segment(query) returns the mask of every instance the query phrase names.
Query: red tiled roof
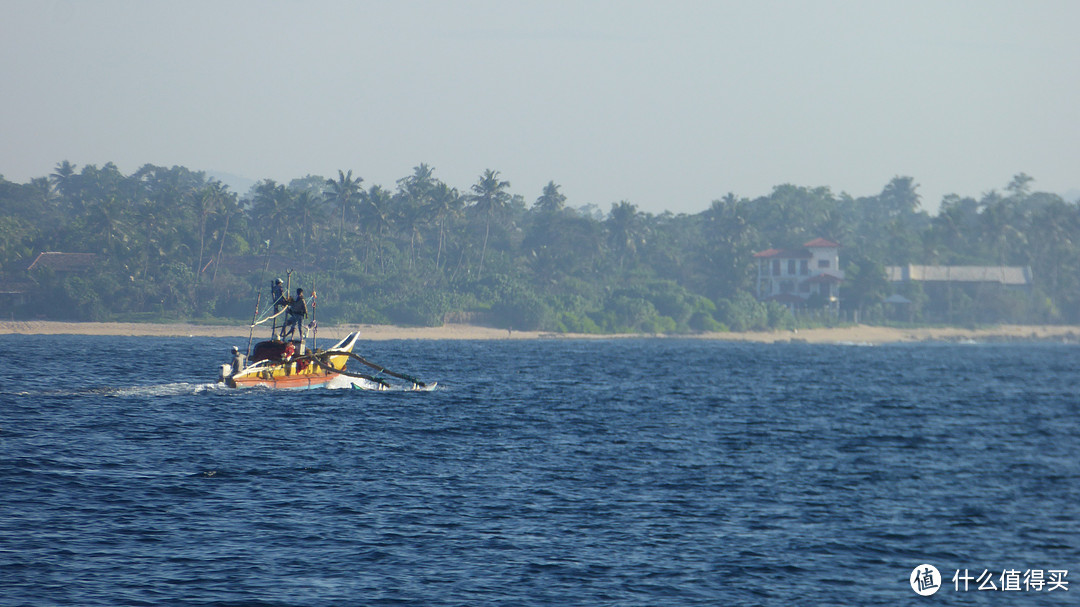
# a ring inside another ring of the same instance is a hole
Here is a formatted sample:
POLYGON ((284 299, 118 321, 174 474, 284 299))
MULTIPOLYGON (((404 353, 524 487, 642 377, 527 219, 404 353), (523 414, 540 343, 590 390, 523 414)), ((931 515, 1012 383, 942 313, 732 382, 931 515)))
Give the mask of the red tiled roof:
POLYGON ((810 258, 811 256, 810 252, 806 250, 784 250, 773 248, 754 254, 754 258, 767 258, 796 259, 810 258))
MULTIPOLYGON (((786 250, 772 248, 753 254, 757 258, 770 258, 775 257, 787 259, 796 258, 794 259, 808 258, 812 257, 811 253, 805 249, 786 250)), ((818 237, 802 245, 807 248, 840 248, 840 244, 818 237)))
POLYGON ((61 272, 75 272, 87 270, 95 264, 98 258, 97 254, 86 253, 42 252, 37 257, 27 268, 27 271, 46 269, 61 272))

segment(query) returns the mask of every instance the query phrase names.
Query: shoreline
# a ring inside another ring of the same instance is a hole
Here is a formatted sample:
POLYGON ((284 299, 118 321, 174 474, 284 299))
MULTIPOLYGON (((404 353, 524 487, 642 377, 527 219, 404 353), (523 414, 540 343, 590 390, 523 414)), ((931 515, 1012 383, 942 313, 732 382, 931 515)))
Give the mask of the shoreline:
MULTIPOLYGON (((350 332, 359 330, 364 340, 420 339, 425 340, 584 339, 624 339, 628 338, 697 339, 762 343, 871 344, 918 342, 995 341, 1052 341, 1080 343, 1080 326, 1062 325, 1004 325, 975 329, 952 327, 900 328, 859 325, 846 327, 756 332, 721 332, 689 335, 595 334, 562 334, 534 331, 514 331, 463 324, 447 324, 441 327, 405 327, 359 324, 319 328, 318 338, 330 340, 340 339, 350 332)), ((247 338, 250 330, 245 326, 219 326, 178 323, 165 324, 141 323, 34 321, 0 321, 0 335, 67 335, 247 338)), ((258 338, 265 338, 269 331, 264 327, 257 327, 255 333, 258 338)))

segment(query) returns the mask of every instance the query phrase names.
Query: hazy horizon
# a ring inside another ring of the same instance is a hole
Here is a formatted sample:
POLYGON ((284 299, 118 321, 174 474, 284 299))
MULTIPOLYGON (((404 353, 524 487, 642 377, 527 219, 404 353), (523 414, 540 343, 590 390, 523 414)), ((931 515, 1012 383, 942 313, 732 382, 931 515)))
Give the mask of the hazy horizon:
POLYGON ((1035 177, 1034 188, 1076 198, 1071 148, 1080 137, 1080 117, 1071 104, 1078 94, 1080 44, 1071 30, 1080 15, 1080 4, 1069 2, 617 2, 367 2, 265 3, 252 1, 165 3, 0 0, 6 17, 0 25, 0 61, 7 80, 2 98, 0 175, 17 182, 48 175, 63 159, 81 165, 114 162, 126 174, 147 163, 285 182, 311 173, 332 178, 341 168, 387 188, 422 162, 435 167, 435 177, 465 189, 487 168, 495 169, 530 203, 550 179, 560 184, 571 206, 628 201, 649 212, 698 212, 729 192, 751 198, 768 194, 775 185, 825 186, 857 197, 876 194, 896 175, 913 176, 925 209, 933 213, 946 193, 977 197, 1023 172, 1035 177))

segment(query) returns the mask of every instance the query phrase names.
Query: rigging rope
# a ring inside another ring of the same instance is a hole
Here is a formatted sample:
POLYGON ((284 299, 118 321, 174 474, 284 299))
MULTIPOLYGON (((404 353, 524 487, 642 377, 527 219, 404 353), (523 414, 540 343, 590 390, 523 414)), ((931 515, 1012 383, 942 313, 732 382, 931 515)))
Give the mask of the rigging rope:
MULTIPOLYGON (((284 313, 290 308, 286 305, 279 311, 263 318, 256 320, 252 326, 253 327, 264 323, 279 316, 284 313)), ((309 302, 313 302, 315 297, 313 294, 311 297, 303 298, 305 302, 305 306, 309 302)), ((261 313, 261 315, 270 314, 273 308, 272 304, 271 306, 261 313)))

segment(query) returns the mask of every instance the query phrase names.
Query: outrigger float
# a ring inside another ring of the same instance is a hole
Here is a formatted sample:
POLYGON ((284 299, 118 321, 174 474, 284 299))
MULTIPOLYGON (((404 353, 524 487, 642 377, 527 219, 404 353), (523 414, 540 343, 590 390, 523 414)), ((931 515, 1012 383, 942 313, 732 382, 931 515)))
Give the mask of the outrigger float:
MULTIPOLYGON (((258 342, 252 352, 249 338, 248 364, 243 368, 234 370, 233 364, 221 364, 218 382, 233 388, 261 387, 275 389, 345 388, 369 390, 433 390, 437 383, 426 383, 410 375, 393 372, 352 352, 360 336, 360 332, 353 332, 326 350, 315 347, 309 350, 305 345, 310 332, 314 344, 317 325, 314 321, 306 326, 300 325, 300 339, 285 340, 278 336, 276 320, 269 340, 258 342), (362 373, 346 369, 350 359, 372 369, 375 373, 362 373), (404 382, 400 384, 391 383, 390 378, 404 382)), ((256 317, 250 328, 279 316, 285 308, 259 320, 258 303, 256 303, 256 317)), ((314 310, 315 292, 310 298, 314 310)))

